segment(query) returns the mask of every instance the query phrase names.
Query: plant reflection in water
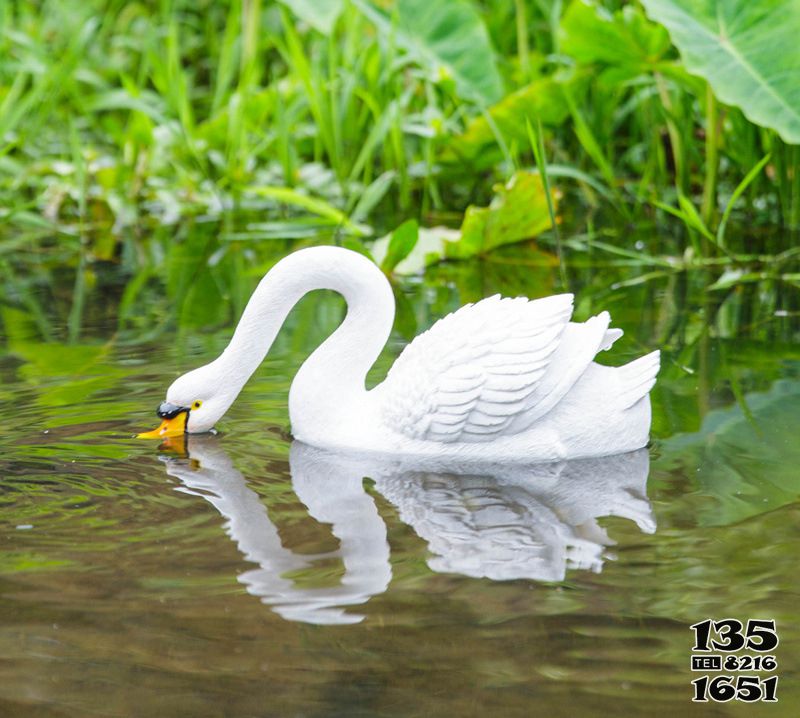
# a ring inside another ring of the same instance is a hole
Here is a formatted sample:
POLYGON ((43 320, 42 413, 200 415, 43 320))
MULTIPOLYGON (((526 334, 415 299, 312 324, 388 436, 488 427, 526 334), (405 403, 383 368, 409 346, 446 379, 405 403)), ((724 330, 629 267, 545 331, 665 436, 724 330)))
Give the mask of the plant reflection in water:
POLYGON ((337 551, 320 554, 301 554, 284 547, 262 501, 230 460, 218 436, 202 435, 172 440, 163 458, 167 473, 181 481, 180 491, 201 497, 213 505, 226 519, 225 528, 246 560, 259 567, 237 575, 248 591, 286 619, 317 624, 345 624, 362 622, 365 615, 347 612, 344 607, 362 604, 387 590, 392 576, 386 526, 363 482, 366 477, 374 481, 375 489, 398 509, 399 517, 426 541, 432 554, 427 563, 432 571, 499 580, 522 579, 557 582, 564 579, 568 568, 600 572, 607 557, 606 548, 614 543, 596 519, 614 515, 633 520, 644 533, 654 533, 655 523, 645 491, 650 460, 646 449, 616 456, 533 465, 414 463, 396 458, 332 453, 294 441, 289 454, 293 490, 316 522, 329 524, 340 545, 337 551), (340 559, 344 574, 336 586, 310 588, 298 585, 289 573, 311 569, 322 559, 340 559))

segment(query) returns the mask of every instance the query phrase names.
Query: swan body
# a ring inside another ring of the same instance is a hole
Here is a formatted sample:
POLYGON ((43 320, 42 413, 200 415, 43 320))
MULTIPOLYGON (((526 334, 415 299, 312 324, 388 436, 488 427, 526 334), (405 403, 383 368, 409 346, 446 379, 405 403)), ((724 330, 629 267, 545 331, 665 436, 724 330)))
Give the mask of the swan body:
POLYGON ((617 369, 594 363, 595 354, 608 349, 623 332, 609 327, 610 317, 605 311, 582 323, 571 322, 573 296, 567 293, 536 300, 493 297, 467 305, 436 323, 404 349, 382 383, 367 391, 364 378, 388 339, 394 317, 394 299, 388 280, 370 260, 358 253, 331 246, 298 250, 277 263, 261 281, 245 309, 229 345, 217 359, 178 378, 167 390, 166 402, 158 409, 165 423, 145 436, 166 436, 177 431, 208 432, 223 415, 269 350, 288 312, 303 295, 315 289, 332 289, 343 295, 349 308, 342 324, 300 367, 289 392, 289 410, 293 435, 302 442, 323 448, 484 461, 544 461, 608 455, 635 450, 647 444, 651 419, 649 395, 659 368, 659 352, 653 352, 617 369))

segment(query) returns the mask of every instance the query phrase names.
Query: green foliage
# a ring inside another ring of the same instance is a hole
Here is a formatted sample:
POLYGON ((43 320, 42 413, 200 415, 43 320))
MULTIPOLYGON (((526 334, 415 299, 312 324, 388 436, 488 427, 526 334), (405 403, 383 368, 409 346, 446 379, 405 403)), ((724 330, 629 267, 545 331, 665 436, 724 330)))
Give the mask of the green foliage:
MULTIPOLYGON (((799 54, 784 45, 798 14, 784 2, 747 4, 721 43, 718 25, 739 5, 727 3, 718 17, 685 0, 480 3, 475 0, 364 0, 134 3, 102 0, 35 3, 19 0, 4 5, 0 19, 0 263, 6 303, 30 311, 42 337, 55 335, 36 292, 67 266, 70 306, 63 320, 72 339, 78 338, 98 264, 113 263, 130 281, 127 304, 164 280, 169 301, 233 291, 236 262, 263 271, 288 240, 340 243, 382 258, 386 271, 419 271, 436 259, 482 256, 500 246, 537 235, 540 247, 556 249, 562 267, 598 254, 648 264, 658 273, 705 272, 709 286, 724 277, 792 277, 797 275, 794 228, 800 227, 800 146, 788 144, 799 101, 790 79, 799 54), (562 198, 554 224, 533 187, 542 176, 562 198), (499 210, 493 187, 515 186, 499 210), (726 51, 757 72, 721 60, 726 51), (789 112, 768 109, 770 100, 785 104, 789 112), (645 237, 632 248, 630 227, 645 237), (391 242, 376 239, 400 225, 391 242), (214 224, 195 241, 198 225, 214 224), (540 128, 532 145, 528 127, 540 128)), ((623 281, 652 281, 648 272, 623 281)))
POLYGON ((619 82, 627 77, 633 77, 656 66, 669 53, 670 45, 668 34, 663 28, 648 21, 639 7, 629 5, 612 14, 604 10, 600 5, 579 1, 570 4, 561 22, 561 51, 566 53, 580 63, 602 63, 614 69, 613 80, 619 82))
POLYGON ((393 231, 390 235, 385 255, 380 262, 381 269, 385 271, 390 272, 402 261, 407 258, 412 251, 419 240, 419 227, 416 221, 412 219, 405 222, 393 231))
MULTIPOLYGON (((43 674, 50 681, 57 647, 101 646, 100 654, 59 664, 105 666, 119 641, 114 623, 106 651, 82 621, 63 621, 91 604, 126 626, 137 625, 136 605, 180 606, 190 638, 215 601, 225 621, 239 568, 220 568, 218 540, 238 560, 204 502, 174 490, 150 445, 135 445, 128 436, 151 425, 153 408, 174 376, 219 354, 258 280, 278 259, 297 247, 330 242, 370 254, 392 278, 397 302, 395 333, 369 379, 378 381, 404 342, 459 306, 497 292, 534 297, 575 290, 577 321, 607 309, 626 333, 604 363, 620 362, 660 346, 665 361, 653 396, 654 468, 648 489, 660 525, 656 536, 628 535, 610 518, 624 571, 575 574, 568 592, 536 588, 542 623, 574 611, 566 653, 547 670, 561 677, 575 673, 575 636, 594 651, 596 609, 587 621, 585 600, 601 586, 616 603, 607 615, 656 618, 669 659, 652 669, 652 624, 642 629, 637 703, 645 712, 664 676, 679 676, 686 657, 686 637, 668 627, 734 608, 743 616, 762 615, 790 595, 798 496, 796 435, 800 328, 800 144, 786 128, 797 117, 798 97, 787 68, 796 67, 796 5, 785 0, 691 3, 648 0, 278 0, 13 0, 0 6, 0 397, 14 413, 3 434, 5 538, 0 557, 15 642, 22 627, 45 627, 43 674), (708 7, 754 23, 721 42, 708 7), (68 594, 58 621, 42 619, 61 588, 68 594), (718 588, 757 585, 758 602, 718 588), (186 581, 187 566, 203 571, 199 556, 213 557, 206 574, 186 581), (52 631, 71 622, 74 633, 53 644, 52 631), (789 112, 764 110, 777 98, 789 104, 789 112), (743 71, 742 58, 760 71, 759 79, 743 71), (775 535, 788 547, 775 559, 775 535), (675 6, 691 12, 675 25, 675 6)), ((343 301, 330 295, 305 299, 292 311, 265 364, 231 410, 225 446, 272 512, 287 521, 280 533, 310 556, 320 552, 296 521, 307 517, 286 475, 286 394, 298 365, 343 320, 343 301)), ((395 592, 369 604, 374 616, 413 626, 411 641, 392 654, 417 658, 420 596, 445 617, 469 607, 460 626, 506 626, 509 640, 519 629, 520 582, 471 582, 430 576, 423 544, 380 504, 390 530, 395 592), (440 610, 444 584, 456 586, 456 598, 440 610)), ((510 665, 500 640, 478 640, 474 646, 500 645, 496 656, 481 656, 476 695, 491 683, 524 684, 540 655, 510 665)), ((375 655, 385 655, 385 631, 365 631, 350 646, 373 687, 419 671, 387 669, 374 681, 375 655), (379 637, 364 651, 363 635, 379 637)), ((568 693, 596 703, 597 670, 589 666, 583 683, 559 680, 551 702, 558 708, 568 693)), ((609 657, 630 663, 630 625, 600 631, 609 657)), ((7 662, 10 687, 30 685, 30 660, 7 662)), ((428 701, 426 714, 468 714, 476 702, 470 694, 455 707, 428 701)), ((208 708, 208 672, 202 662, 195 692, 199 713, 208 708)), ((321 691, 328 703, 342 672, 337 658, 321 691)), ((252 665, 283 666, 286 641, 270 641, 283 652, 252 665)), ((330 639, 330 633, 289 629, 291 637, 330 639)), ((798 624, 792 608, 776 616, 782 628, 798 624)), ((264 623, 264 607, 253 599, 253 626, 264 623)), ((11 693, 10 712, 33 705, 11 693)), ((296 668, 306 670, 312 653, 300 651, 296 668)), ((425 646, 451 646, 447 632, 425 646)), ((407 687, 412 702, 422 694, 414 679, 407 687)), ((163 709, 161 682, 150 702, 163 709)), ((137 673, 148 654, 133 650, 137 673)), ((306 681, 296 705, 309 706, 306 681)), ((186 652, 178 651, 181 676, 186 676, 186 652)))
POLYGON ((563 124, 569 116, 569 108, 560 82, 552 76, 539 78, 506 96, 502 100, 471 120, 467 125, 465 131, 451 142, 449 149, 461 160, 468 159, 473 165, 482 167, 489 166, 498 158, 492 156, 490 146, 500 142, 513 143, 523 147, 527 141, 526 122, 534 118, 549 126, 557 126, 563 124))
POLYGON ((400 46, 438 82, 453 81, 456 89, 463 97, 485 104, 496 102, 503 96, 503 83, 497 68, 493 50, 485 27, 473 5, 466 0, 397 0, 392 16, 379 11, 369 0, 353 0, 354 4, 370 19, 384 36, 400 46))
POLYGON ((453 243, 458 242, 461 235, 460 231, 440 226, 427 228, 417 227, 416 234, 412 232, 408 220, 388 236, 377 240, 370 246, 370 254, 376 263, 386 270, 399 275, 409 275, 421 273, 428 267, 441 261, 448 256, 448 249, 453 243), (396 262, 396 257, 403 257, 396 262))
POLYGON ((688 71, 708 80, 718 98, 725 103, 739 107, 750 120, 759 125, 775 129, 787 143, 800 144, 800 85, 796 82, 800 72, 800 53, 797 49, 797 39, 800 32, 800 5, 794 0, 772 0, 756 2, 749 0, 727 0, 723 2, 708 2, 704 0, 642 0, 650 15, 666 26, 679 50, 688 71))
POLYGON ((468 206, 462 225, 460 241, 448 245, 446 255, 450 258, 463 258, 484 254, 500 246, 536 236, 552 225, 544 185, 540 174, 531 172, 516 172, 508 183, 495 188, 495 197, 488 207, 468 206))
POLYGON ((279 0, 285 5, 299 18, 307 22, 317 30, 327 35, 331 33, 337 18, 341 15, 344 5, 344 0, 279 0))
POLYGON ((506 184, 495 186, 495 195, 489 207, 468 206, 459 232, 444 228, 420 229, 415 221, 406 221, 387 237, 380 239, 372 245, 372 255, 383 270, 408 274, 418 272, 433 263, 445 259, 467 259, 485 255, 499 247, 535 237, 552 226, 553 211, 547 200, 544 180, 537 172, 519 171, 506 184))

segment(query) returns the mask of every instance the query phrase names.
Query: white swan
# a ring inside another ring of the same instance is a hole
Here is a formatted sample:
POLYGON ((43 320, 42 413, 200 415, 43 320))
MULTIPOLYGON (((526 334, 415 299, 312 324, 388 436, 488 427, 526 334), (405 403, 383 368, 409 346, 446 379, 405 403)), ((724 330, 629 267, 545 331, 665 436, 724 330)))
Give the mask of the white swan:
POLYGON ((573 296, 563 294, 536 300, 493 297, 465 306, 441 320, 406 347, 382 383, 367 391, 364 378, 389 337, 394 317, 394 300, 389 281, 371 261, 358 253, 335 247, 301 249, 278 262, 260 282, 243 313, 229 345, 217 359, 176 379, 156 413, 164 419, 160 427, 139 436, 150 438, 209 431, 226 412, 270 348, 288 312, 303 295, 315 289, 331 289, 343 294, 349 308, 342 324, 300 367, 289 392, 289 411, 294 437, 317 447, 429 457, 447 457, 485 461, 541 461, 608 455, 637 449, 647 444, 650 424, 649 394, 659 368, 659 352, 653 352, 617 369, 592 362, 598 351, 608 349, 623 332, 609 328, 610 317, 605 311, 583 323, 571 323, 573 296))

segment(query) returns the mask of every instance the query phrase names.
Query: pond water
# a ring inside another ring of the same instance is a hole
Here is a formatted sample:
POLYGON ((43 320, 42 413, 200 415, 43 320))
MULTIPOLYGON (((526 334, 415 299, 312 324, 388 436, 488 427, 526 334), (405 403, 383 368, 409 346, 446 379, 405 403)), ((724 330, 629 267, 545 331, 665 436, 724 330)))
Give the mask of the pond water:
MULTIPOLYGON (((614 287, 613 270, 593 265, 572 276, 580 319, 606 307, 626 334, 605 361, 618 364, 665 344, 662 376, 653 394, 653 444, 648 449, 623 457, 508 470, 486 467, 469 475, 439 474, 333 456, 291 441, 286 408, 287 389, 298 365, 342 317, 342 302, 324 293, 302 300, 266 362, 220 426, 220 434, 162 446, 130 437, 153 426, 155 408, 172 377, 215 356, 231 332, 224 319, 207 329, 164 330, 138 341, 118 332, 119 292, 102 283, 87 292, 84 322, 73 342, 41 339, 41 320, 24 307, 4 307, 0 394, 5 413, 0 446, 0 716, 237 716, 672 715, 676 710, 701 715, 796 715, 800 692, 800 596, 796 572, 800 541, 800 352, 797 314, 783 304, 733 293, 721 302, 662 279, 614 287), (691 703, 691 623, 728 617, 777 621, 778 704, 691 703)), ((557 275, 550 261, 524 263, 502 253, 491 262, 444 267, 399 287, 398 329, 374 373, 376 381, 410 336, 462 303, 497 292, 538 296, 552 292, 557 275)), ((48 310, 53 325, 60 317, 57 302, 48 310)))

